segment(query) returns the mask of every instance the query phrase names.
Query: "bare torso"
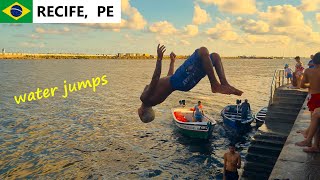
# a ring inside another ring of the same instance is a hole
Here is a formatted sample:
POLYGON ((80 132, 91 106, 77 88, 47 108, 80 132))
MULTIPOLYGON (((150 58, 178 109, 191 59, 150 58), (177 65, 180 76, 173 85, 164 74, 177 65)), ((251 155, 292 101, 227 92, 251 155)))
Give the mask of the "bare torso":
POLYGON ((225 166, 226 170, 234 172, 238 170, 237 169, 238 161, 240 157, 239 153, 235 152, 237 153, 233 153, 229 152, 225 154, 224 159, 225 157, 226 162, 225 166))
POLYGON ((305 75, 305 77, 306 75, 309 83, 310 83, 310 87, 309 90, 310 94, 320 94, 320 67, 315 67, 317 68, 308 69, 306 70, 305 75))
MULTIPOLYGON (((170 77, 172 76, 165 76, 167 77, 160 78, 153 93, 150 94, 148 98, 142 99, 144 98, 141 98, 141 101, 147 106, 155 106, 163 102, 173 91, 173 90, 170 83, 170 77)), ((147 91, 149 87, 146 87, 141 97, 144 97, 143 96, 143 94, 147 91)))

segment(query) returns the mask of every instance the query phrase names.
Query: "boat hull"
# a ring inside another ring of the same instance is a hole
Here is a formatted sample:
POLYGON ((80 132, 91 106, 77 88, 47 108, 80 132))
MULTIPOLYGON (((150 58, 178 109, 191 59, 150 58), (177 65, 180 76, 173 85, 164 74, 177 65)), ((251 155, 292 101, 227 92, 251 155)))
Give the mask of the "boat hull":
POLYGON ((193 111, 192 111, 188 108, 175 108, 177 109, 172 109, 172 113, 174 121, 175 124, 178 130, 184 135, 193 138, 205 139, 209 139, 211 137, 213 128, 216 123, 214 120, 205 116, 203 117, 203 121, 201 122, 192 122, 193 111), (184 120, 187 120, 183 123, 180 118, 180 121, 179 119, 175 113, 176 112, 181 113, 183 116, 184 120))
POLYGON ((193 125, 184 124, 177 122, 175 122, 176 126, 178 129, 182 134, 192 138, 209 139, 211 137, 212 133, 213 127, 212 123, 208 123, 206 126, 202 125, 203 126, 193 125))
POLYGON ((221 111, 221 116, 223 117, 223 121, 225 125, 231 129, 236 131, 239 132, 245 132, 249 129, 251 128, 251 123, 253 122, 254 118, 252 114, 253 113, 249 113, 248 115, 248 118, 244 120, 245 119, 241 119, 241 113, 235 112, 229 112, 227 111, 228 107, 235 107, 234 105, 230 105, 226 107, 221 111))

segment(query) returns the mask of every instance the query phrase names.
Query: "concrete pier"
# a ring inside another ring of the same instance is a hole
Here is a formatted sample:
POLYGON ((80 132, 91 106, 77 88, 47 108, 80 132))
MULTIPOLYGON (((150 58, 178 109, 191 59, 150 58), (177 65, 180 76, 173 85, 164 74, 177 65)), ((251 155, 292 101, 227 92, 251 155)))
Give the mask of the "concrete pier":
POLYGON ((307 94, 306 90, 291 89, 286 86, 282 86, 277 88, 274 95, 273 99, 273 103, 268 107, 268 111, 266 117, 266 121, 264 125, 259 128, 259 130, 251 140, 251 144, 248 150, 248 154, 246 155, 245 160, 244 170, 241 179, 246 180, 267 180, 269 177, 287 139, 287 137, 290 133, 297 117, 305 101, 307 94))
POLYGON ((303 140, 304 139, 302 135, 295 132, 298 130, 305 129, 309 126, 310 120, 310 113, 307 107, 307 101, 306 99, 301 110, 287 139, 279 156, 275 165, 269 178, 271 180, 280 179, 280 180, 284 179, 297 180, 320 180, 320 153, 307 153, 303 152, 302 147, 295 146, 295 143, 303 140))

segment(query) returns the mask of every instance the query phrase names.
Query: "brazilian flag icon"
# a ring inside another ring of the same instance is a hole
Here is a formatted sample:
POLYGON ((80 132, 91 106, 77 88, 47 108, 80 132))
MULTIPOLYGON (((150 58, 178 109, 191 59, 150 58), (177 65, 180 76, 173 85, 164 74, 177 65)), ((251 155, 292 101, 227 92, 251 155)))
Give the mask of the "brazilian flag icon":
POLYGON ((0 23, 32 23, 32 0, 0 0, 0 6, 1 10, 0 15, 0 23))

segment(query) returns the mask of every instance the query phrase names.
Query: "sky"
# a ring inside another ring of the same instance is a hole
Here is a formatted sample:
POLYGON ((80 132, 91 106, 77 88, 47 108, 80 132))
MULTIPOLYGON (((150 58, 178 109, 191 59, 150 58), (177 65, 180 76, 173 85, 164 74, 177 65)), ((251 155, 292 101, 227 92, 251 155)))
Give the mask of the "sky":
POLYGON ((122 0, 122 22, 118 24, 0 24, 0 49, 5 48, 7 52, 40 53, 79 53, 98 54, 135 53, 143 53, 156 54, 157 43, 165 44, 168 54, 172 51, 177 54, 186 55, 192 54, 196 48, 204 46, 208 48, 210 52, 216 52, 223 56, 255 55, 260 56, 303 56, 307 57, 320 51, 320 0, 197 0, 122 0))

